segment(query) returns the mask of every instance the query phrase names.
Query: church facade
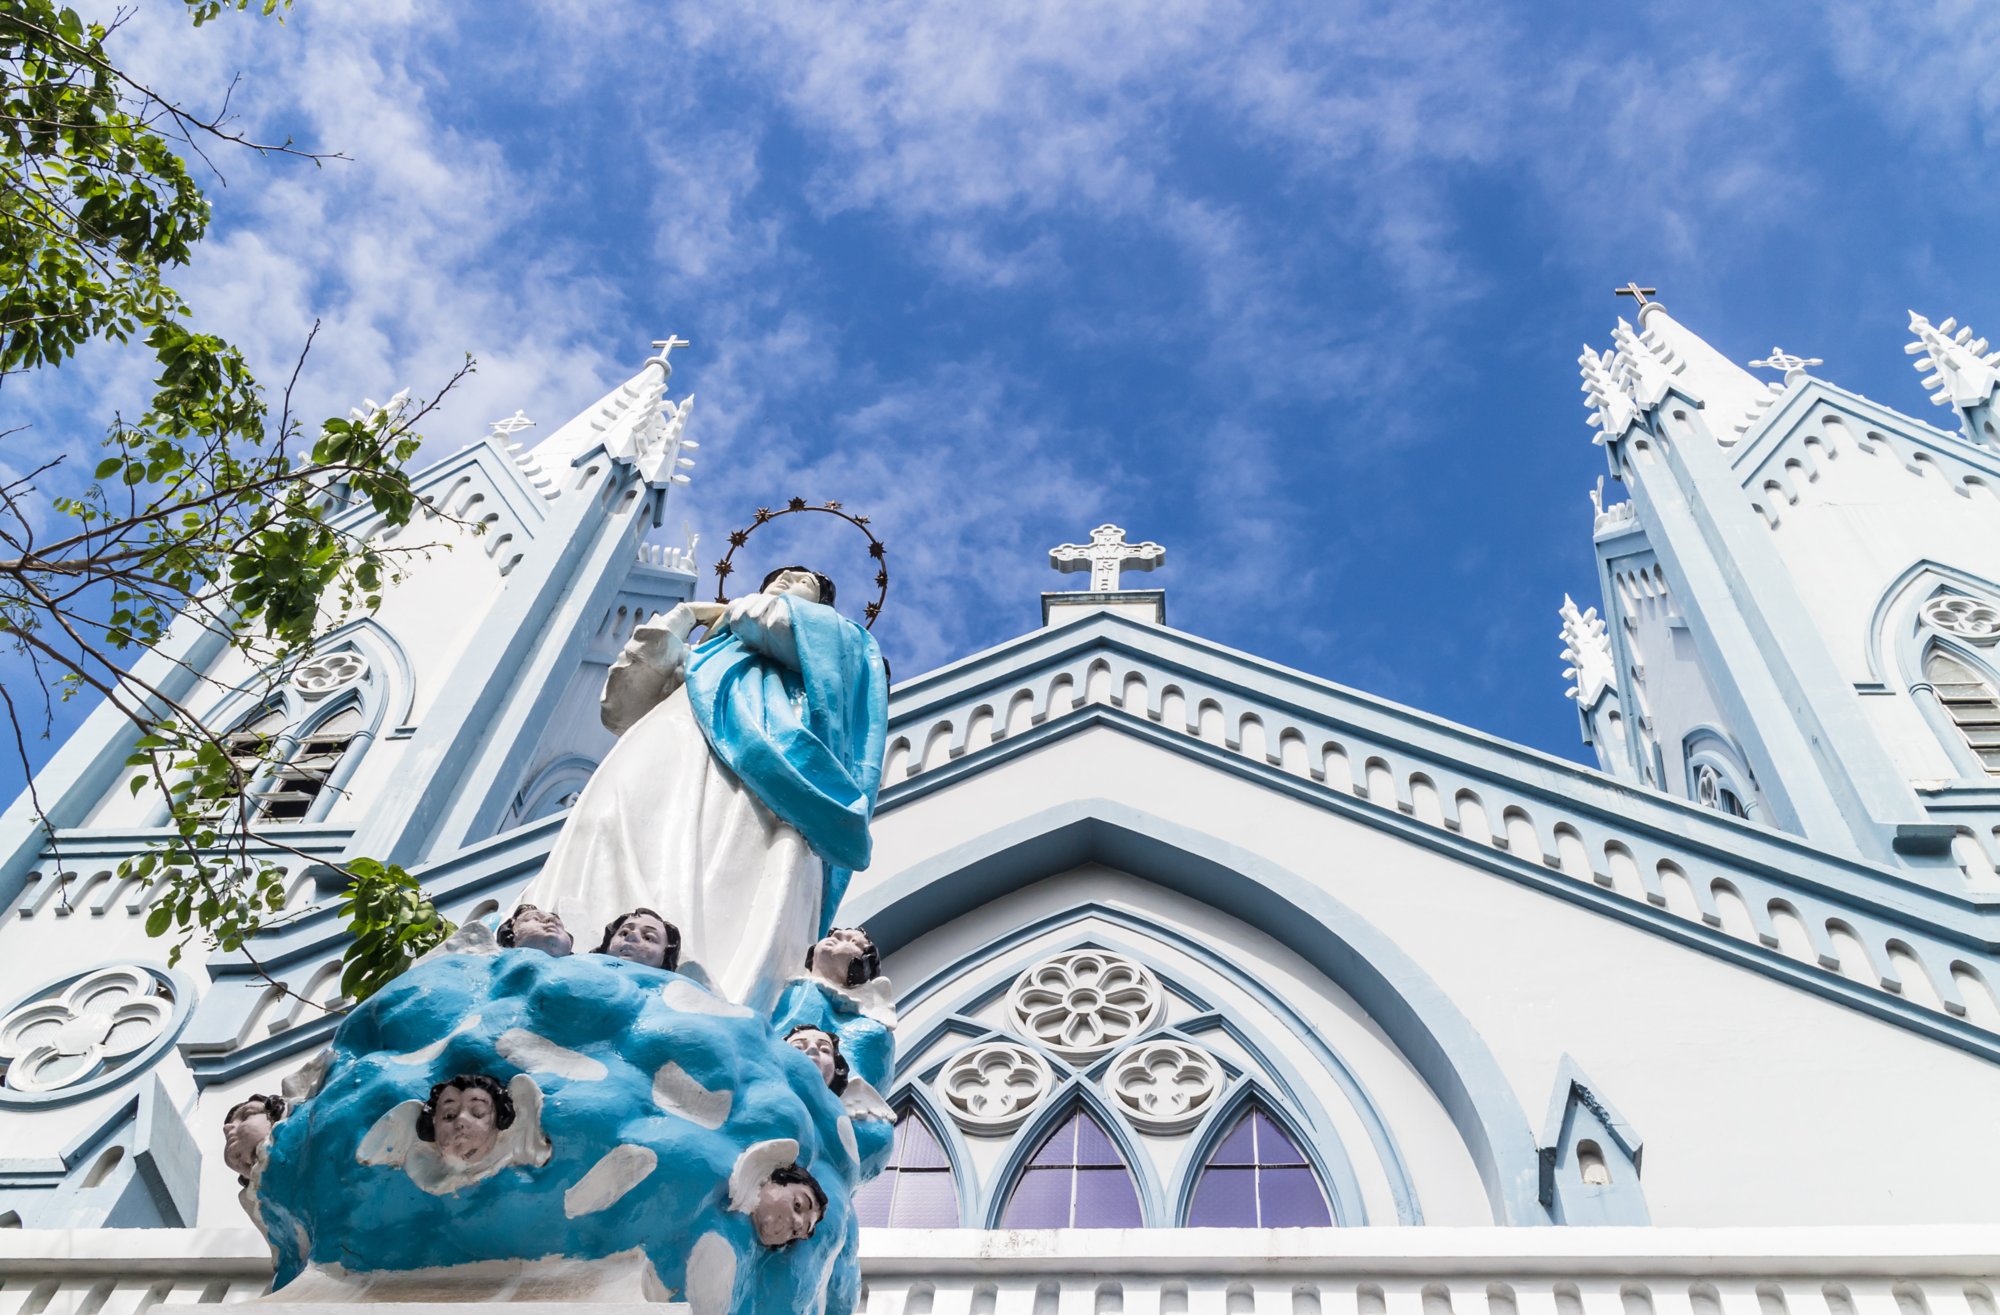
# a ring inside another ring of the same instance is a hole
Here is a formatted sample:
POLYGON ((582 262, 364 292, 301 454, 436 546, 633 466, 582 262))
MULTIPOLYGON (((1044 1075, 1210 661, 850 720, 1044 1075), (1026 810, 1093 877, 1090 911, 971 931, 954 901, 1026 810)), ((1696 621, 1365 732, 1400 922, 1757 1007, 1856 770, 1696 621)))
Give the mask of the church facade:
MULTIPOLYGON (((1999 1180, 2000 945, 2000 355, 1952 324, 1913 319, 1913 352, 1957 426, 1943 431, 1810 375, 1811 362, 1774 353, 1762 381, 1651 304, 1580 363, 1596 436, 1627 499, 1598 505, 1598 607, 1562 606, 1562 640, 1580 728, 1600 767, 1588 770, 1170 628, 1164 593, 1094 568, 1090 588, 1044 596, 1040 628, 895 686, 874 856, 842 907, 880 946, 899 1010, 891 1163, 861 1194, 867 1311, 1180 1311, 1778 1315, 1992 1315, 1999 1180)), ((665 356, 531 449, 496 431, 418 477, 431 514, 400 537, 455 544, 420 560, 385 601, 275 683, 199 632, 151 660, 150 678, 210 697, 208 725, 282 735, 290 756, 251 795, 290 847, 287 914, 244 955, 167 956, 143 931, 152 889, 113 872, 163 821, 125 782, 131 730, 102 708, 36 779, 53 839, 20 800, 0 826, 0 1315, 95 1314, 256 1296, 271 1272, 218 1150, 223 1111, 303 1065, 337 1024, 340 935, 329 862, 360 853, 407 865, 456 921, 503 912, 544 861, 569 805, 611 743, 595 706, 608 666, 635 626, 697 590, 695 552, 652 543, 691 466, 690 401, 670 398, 665 356)))

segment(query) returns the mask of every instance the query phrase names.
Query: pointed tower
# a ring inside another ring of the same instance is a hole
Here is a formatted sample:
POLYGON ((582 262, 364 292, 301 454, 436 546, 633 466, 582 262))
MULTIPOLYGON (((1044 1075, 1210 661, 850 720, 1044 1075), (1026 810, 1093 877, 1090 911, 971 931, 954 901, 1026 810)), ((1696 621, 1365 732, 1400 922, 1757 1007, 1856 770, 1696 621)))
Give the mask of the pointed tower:
POLYGON ((1782 371, 1783 383, 1763 382, 1651 302, 1613 329, 1611 350, 1584 349, 1581 385, 1613 478, 1626 485, 1630 500, 1598 507, 1594 528, 1606 624, 1565 602, 1562 633, 1584 731, 1606 769, 1633 782, 1870 859, 1921 871, 1940 884, 1996 880, 2000 790, 2000 457, 1990 436, 2000 356, 1966 331, 1912 317, 1930 388, 1958 411, 1964 433, 1949 435, 1809 374, 1810 360, 1777 351, 1752 365, 1782 371), (1609 742, 1613 706, 1623 732, 1609 742))
POLYGON ((612 741, 596 716, 596 699, 608 664, 635 624, 693 595, 693 545, 679 552, 643 541, 661 523, 670 489, 687 483, 697 444, 685 436, 694 397, 674 401, 667 395, 671 350, 686 343, 670 337, 639 371, 530 450, 510 449, 510 463, 539 495, 541 515, 503 591, 482 617, 428 715, 416 725, 406 752, 415 770, 400 770, 376 800, 352 850, 407 864, 440 858, 502 830, 564 808, 612 741))

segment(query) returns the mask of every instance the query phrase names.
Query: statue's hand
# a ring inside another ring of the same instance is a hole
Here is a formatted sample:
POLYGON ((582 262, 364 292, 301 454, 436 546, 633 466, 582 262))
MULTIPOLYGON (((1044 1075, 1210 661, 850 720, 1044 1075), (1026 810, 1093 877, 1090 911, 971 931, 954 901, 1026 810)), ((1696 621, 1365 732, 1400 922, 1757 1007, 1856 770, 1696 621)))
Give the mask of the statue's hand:
POLYGON ((684 604, 667 614, 657 614, 635 628, 621 655, 621 659, 627 659, 661 671, 672 671, 678 666, 682 656, 680 650, 693 618, 678 618, 673 614, 682 610, 684 604))

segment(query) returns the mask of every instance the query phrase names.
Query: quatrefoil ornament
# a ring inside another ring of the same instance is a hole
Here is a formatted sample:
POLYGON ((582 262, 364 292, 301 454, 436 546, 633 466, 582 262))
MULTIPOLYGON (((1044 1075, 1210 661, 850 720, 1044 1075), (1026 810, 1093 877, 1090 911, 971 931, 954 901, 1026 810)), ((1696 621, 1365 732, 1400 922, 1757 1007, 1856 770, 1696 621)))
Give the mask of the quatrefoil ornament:
POLYGON ((0 1022, 0 1064, 5 1066, 0 1085, 13 1092, 33 1095, 63 1090, 130 1063, 168 1030, 176 1012, 170 990, 151 972, 135 966, 120 966, 91 971, 58 991, 52 988, 12 1009, 0 1022))
POLYGON ((1053 1083, 1053 1072, 1046 1059, 1028 1048, 1011 1042, 997 1041, 971 1047, 950 1059, 939 1075, 935 1085, 954 1119, 969 1131, 989 1134, 1007 1132, 1020 1124, 1045 1096, 1053 1083))
POLYGON ((1946 594, 1933 598, 1924 605, 1923 614, 1930 624, 1943 631, 1982 644, 1990 644, 2000 637, 2000 608, 1986 601, 1959 595, 1946 594))
POLYGON ((1198 1046, 1175 1040, 1157 1040, 1132 1047, 1115 1060, 1108 1071, 1105 1086, 1137 1126, 1159 1132, 1179 1131, 1197 1123, 1221 1096, 1225 1077, 1217 1058, 1198 1046))

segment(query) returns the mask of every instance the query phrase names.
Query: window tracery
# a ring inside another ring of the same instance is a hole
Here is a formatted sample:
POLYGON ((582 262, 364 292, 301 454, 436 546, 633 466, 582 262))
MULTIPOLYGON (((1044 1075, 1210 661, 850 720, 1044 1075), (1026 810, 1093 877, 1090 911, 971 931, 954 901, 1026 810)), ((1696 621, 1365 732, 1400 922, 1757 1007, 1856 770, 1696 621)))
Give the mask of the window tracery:
POLYGON ((1119 955, 1099 950, 1079 950, 1050 959, 1022 973, 1010 994, 1010 1015, 1019 1030, 1068 1059, 1087 1059, 1100 1055, 1152 1025, 1163 1011, 1164 997, 1159 982, 1145 966, 1119 955))

